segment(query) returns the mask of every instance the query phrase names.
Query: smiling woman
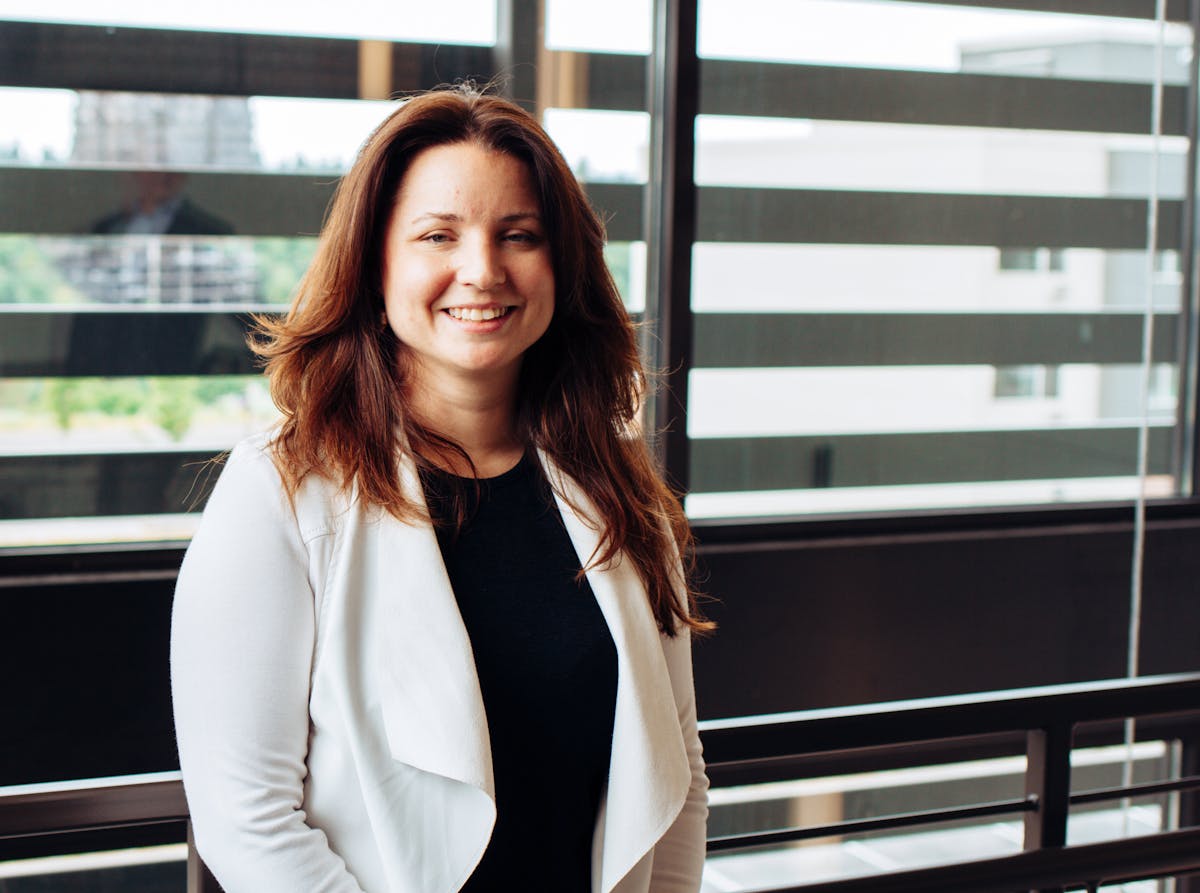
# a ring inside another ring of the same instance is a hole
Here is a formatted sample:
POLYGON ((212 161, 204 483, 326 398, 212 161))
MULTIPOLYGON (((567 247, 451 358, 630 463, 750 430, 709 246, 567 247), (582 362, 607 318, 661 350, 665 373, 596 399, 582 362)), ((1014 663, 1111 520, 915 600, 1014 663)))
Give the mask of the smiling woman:
POLYGON ((425 420, 441 416, 445 427, 448 410, 467 410, 453 438, 464 445, 483 473, 506 471, 524 449, 515 432, 509 432, 510 448, 493 456, 488 444, 478 444, 473 451, 465 441, 472 440, 471 407, 491 404, 511 420, 522 355, 547 331, 554 311, 554 269, 528 167, 512 156, 467 142, 428 148, 416 156, 402 178, 385 236, 382 277, 386 318, 401 347, 412 410, 425 420))
POLYGON ((707 785, 697 732, 689 636, 705 628, 680 561, 691 545, 682 511, 633 429, 644 379, 632 326, 603 259, 603 228, 558 150, 527 112, 466 86, 409 99, 374 132, 339 187, 312 264, 285 319, 261 318, 258 344, 283 421, 275 431, 239 444, 227 462, 180 572, 172 628, 172 680, 180 758, 198 849, 227 891, 487 891, 525 889, 635 893, 698 890, 704 855, 707 785))

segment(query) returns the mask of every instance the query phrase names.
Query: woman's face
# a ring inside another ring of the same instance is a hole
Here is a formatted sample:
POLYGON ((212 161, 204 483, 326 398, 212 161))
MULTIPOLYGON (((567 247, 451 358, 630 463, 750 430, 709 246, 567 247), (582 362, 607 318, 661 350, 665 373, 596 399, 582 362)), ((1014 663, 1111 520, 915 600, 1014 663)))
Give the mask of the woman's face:
POLYGON ((414 384, 447 383, 446 376, 515 385, 523 353, 546 332, 554 311, 554 277, 550 249, 530 171, 521 160, 468 142, 432 147, 417 154, 402 177, 385 235, 382 281, 387 323, 409 351, 414 384))

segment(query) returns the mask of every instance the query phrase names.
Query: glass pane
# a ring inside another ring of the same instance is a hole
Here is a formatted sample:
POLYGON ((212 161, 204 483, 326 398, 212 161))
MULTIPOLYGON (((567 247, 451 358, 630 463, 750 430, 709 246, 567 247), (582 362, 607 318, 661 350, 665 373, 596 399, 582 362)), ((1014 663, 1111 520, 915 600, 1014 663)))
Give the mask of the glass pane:
POLYGON ((0 305, 77 305, 174 306, 222 304, 227 310, 242 307, 259 309, 264 305, 286 305, 315 250, 315 238, 265 238, 166 236, 68 236, 0 235, 0 305))
POLYGON ((696 182, 702 186, 736 186, 799 189, 830 189, 1013 195, 1146 197, 1152 189, 1151 164, 1158 164, 1157 185, 1162 198, 1182 198, 1185 185, 1187 142, 1182 136, 1158 140, 1158 159, 1154 158, 1155 141, 1149 136, 1017 130, 992 127, 960 127, 701 115, 697 121, 696 182))
POLYGON ((177 445, 191 449, 217 451, 275 422, 278 416, 268 393, 266 380, 261 376, 212 376, 196 377, 155 377, 15 379, 0 380, 0 456, 71 452, 135 451, 177 445))
POLYGON ((650 53, 652 27, 652 0, 615 0, 602 4, 579 3, 575 0, 545 0, 546 28, 545 44, 550 49, 639 54, 650 53))
POLYGON ((0 163, 42 166, 65 165, 124 169, 165 168, 292 172, 301 171, 340 173, 349 168, 362 141, 394 107, 390 102, 367 100, 216 96, 23 88, 0 88, 0 163))
POLYGON ((735 517, 1118 499, 1178 492, 1170 448, 1178 421, 1176 339, 1182 280, 1182 214, 1189 143, 1172 115, 1181 112, 1179 91, 1164 96, 1164 136, 1149 133, 1152 90, 1128 85, 1153 83, 1160 32, 1165 82, 1180 85, 1191 53, 1189 28, 1113 18, 862 0, 798 2, 708 0, 700 5, 702 108, 720 111, 697 118, 698 237, 693 252, 694 368, 690 375, 691 487, 686 506, 692 517, 735 517), (1149 427, 1148 482, 1138 481, 1138 429, 1149 427), (1148 249, 1146 198, 1158 203, 1157 251, 1148 249), (1152 328, 1152 366, 1143 367, 1143 337, 1152 328), (771 21, 772 28, 747 28, 741 21, 771 21))
MULTIPOLYGON (((433 87, 464 72, 502 70, 512 74, 506 87, 537 107, 610 226, 606 255, 628 308, 645 311, 646 245, 640 240, 640 192, 646 182, 649 122, 627 84, 592 80, 586 52, 649 52, 650 0, 628 0, 617 11, 551 2, 545 11, 550 43, 511 40, 497 32, 497 4, 488 0, 413 13, 403 5, 383 11, 354 0, 331 21, 328 10, 257 2, 176 9, 123 1, 103 7, 60 1, 6 6, 9 21, 174 29, 159 43, 213 56, 238 46, 214 31, 276 36, 252 81, 262 93, 310 91, 312 96, 239 95, 224 71, 204 69, 188 79, 189 93, 61 88, 59 63, 31 68, 32 87, 0 87, 0 370, 0 545, 187 539, 202 503, 205 462, 245 436, 273 424, 278 415, 245 345, 246 313, 286 308, 316 248, 316 238, 338 178, 351 166, 362 142, 396 104, 362 98, 372 65, 391 76, 395 90, 433 87), (308 38, 370 38, 372 46, 308 38), (293 58, 311 60, 300 78, 289 66, 293 58), (426 45, 394 48, 374 44, 392 40, 426 45), (512 58, 511 46, 519 46, 528 58, 512 58)), ((114 69, 101 30, 80 33, 87 49, 71 60, 81 82, 104 83, 114 69)), ((514 31, 538 33, 544 23, 533 7, 515 7, 514 31)), ((137 75, 157 87, 156 71, 138 68, 137 75)), ((644 70, 644 59, 608 60, 644 70)))

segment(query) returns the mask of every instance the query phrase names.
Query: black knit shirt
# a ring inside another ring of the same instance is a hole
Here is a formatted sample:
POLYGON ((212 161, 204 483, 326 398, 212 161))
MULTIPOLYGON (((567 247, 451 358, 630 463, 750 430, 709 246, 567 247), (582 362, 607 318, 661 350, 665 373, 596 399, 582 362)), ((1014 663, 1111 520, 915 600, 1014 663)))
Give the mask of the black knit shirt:
POLYGON ((422 471, 422 480, 449 576, 472 646, 489 728, 497 803, 497 821, 486 853, 463 889, 472 893, 504 893, 517 890, 587 893, 591 890, 591 848, 597 814, 609 768, 617 678, 616 651, 608 627, 586 580, 575 582, 580 564, 537 460, 527 454, 513 470, 475 485, 440 471, 422 471), (456 488, 466 497, 468 511, 465 525, 455 533, 452 495, 456 488))

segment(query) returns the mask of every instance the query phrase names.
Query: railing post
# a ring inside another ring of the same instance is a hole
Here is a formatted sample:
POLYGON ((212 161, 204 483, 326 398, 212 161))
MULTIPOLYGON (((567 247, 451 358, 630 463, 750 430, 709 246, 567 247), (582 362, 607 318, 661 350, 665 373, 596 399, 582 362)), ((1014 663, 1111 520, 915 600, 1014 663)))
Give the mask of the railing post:
POLYGON ((1037 810, 1026 813, 1024 827, 1024 850, 1029 851, 1065 845, 1069 807, 1070 785, 1070 755, 1073 730, 1072 725, 1065 723, 1027 731, 1027 743, 1026 796, 1036 798, 1037 810))
POLYGON ((186 887, 187 893, 223 893, 222 888, 200 858, 195 846, 190 820, 187 824, 187 870, 186 887))
MULTIPOLYGON (((1180 775, 1184 777, 1200 774, 1200 728, 1194 728, 1180 738, 1181 759, 1180 764, 1180 775)), ((1200 825, 1200 793, 1193 791, 1182 791, 1179 796, 1178 828, 1183 829, 1200 825)), ((1178 879, 1175 889, 1177 893, 1200 893, 1200 876, 1192 876, 1178 879)))

